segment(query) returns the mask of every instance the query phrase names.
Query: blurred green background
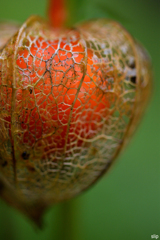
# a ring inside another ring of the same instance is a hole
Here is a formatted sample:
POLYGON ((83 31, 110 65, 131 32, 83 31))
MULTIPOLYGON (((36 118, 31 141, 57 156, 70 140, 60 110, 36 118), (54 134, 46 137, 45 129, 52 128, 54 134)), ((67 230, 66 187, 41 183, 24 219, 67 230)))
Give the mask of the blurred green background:
MULTIPOLYGON (((95 185, 90 189, 70 202, 54 206, 45 214, 45 228, 41 231, 37 230, 34 225, 20 213, 4 203, 0 200, 0 240, 51 240, 55 239, 60 240, 65 240, 63 233, 67 234, 68 228, 68 240, 115 240, 119 239, 128 240, 144 240, 151 239, 151 234, 156 234, 160 236, 160 149, 160 111, 159 109, 160 97, 160 1, 158 0, 98 0, 66 0, 68 8, 70 12, 68 23, 70 24, 87 19, 101 17, 106 17, 113 18, 121 22, 129 31, 136 38, 146 47, 152 58, 154 73, 154 87, 151 101, 141 124, 139 128, 127 149, 121 155, 116 163, 108 173, 95 185)), ((46 16, 47 0, 0 0, 0 19, 10 19, 22 22, 32 14, 46 16)))

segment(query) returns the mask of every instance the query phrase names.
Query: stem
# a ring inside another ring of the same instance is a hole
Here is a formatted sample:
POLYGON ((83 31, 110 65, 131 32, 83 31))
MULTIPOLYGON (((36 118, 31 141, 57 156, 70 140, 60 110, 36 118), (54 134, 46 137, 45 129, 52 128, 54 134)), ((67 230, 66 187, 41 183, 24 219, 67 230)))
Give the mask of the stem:
POLYGON ((78 222, 78 214, 79 210, 78 205, 79 205, 77 200, 74 199, 74 200, 67 201, 61 204, 61 218, 60 225, 61 223, 60 232, 60 239, 63 240, 77 240, 79 239, 78 222))
POLYGON ((48 14, 49 20, 53 27, 58 28, 62 28, 65 24, 67 17, 67 12, 65 2, 65 0, 49 0, 48 14))

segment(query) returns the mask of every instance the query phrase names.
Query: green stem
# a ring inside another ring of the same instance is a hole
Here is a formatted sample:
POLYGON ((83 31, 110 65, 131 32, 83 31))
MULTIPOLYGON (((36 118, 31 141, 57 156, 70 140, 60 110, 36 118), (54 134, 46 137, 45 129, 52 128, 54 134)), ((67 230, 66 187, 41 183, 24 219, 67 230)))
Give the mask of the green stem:
POLYGON ((78 219, 79 205, 77 199, 75 199, 73 200, 67 201, 61 204, 61 218, 60 225, 61 223, 60 230, 60 239, 63 240, 78 240, 79 238, 78 223, 78 219))

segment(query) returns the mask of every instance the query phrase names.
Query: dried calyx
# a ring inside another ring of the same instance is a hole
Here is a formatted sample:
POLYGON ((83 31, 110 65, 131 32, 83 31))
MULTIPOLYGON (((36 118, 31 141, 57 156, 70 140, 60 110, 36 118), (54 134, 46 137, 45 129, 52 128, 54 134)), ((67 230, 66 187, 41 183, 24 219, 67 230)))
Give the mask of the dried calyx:
POLYGON ((51 204, 74 197, 92 185, 107 170, 121 150, 127 143, 135 129, 144 110, 150 94, 151 82, 150 61, 145 51, 119 23, 103 19, 88 22, 63 32, 55 31, 41 19, 37 17, 30 17, 16 32, 1 49, 0 54, 0 177, 0 194, 2 198, 40 224, 40 219, 43 212, 51 204))

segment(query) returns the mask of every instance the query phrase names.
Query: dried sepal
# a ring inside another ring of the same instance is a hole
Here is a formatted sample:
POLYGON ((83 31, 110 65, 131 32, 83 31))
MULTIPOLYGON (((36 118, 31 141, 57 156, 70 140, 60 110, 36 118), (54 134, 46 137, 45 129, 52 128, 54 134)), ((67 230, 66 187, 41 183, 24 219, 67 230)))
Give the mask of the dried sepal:
POLYGON ((2 187, 0 193, 1 197, 39 223, 41 213, 39 209, 44 209, 54 203, 74 197, 92 185, 110 166, 123 147, 129 140, 135 129, 144 110, 150 94, 151 78, 150 61, 145 51, 119 23, 104 19, 92 21, 63 32, 55 31, 41 19, 33 16, 27 20, 5 46, 1 49, 0 62, 0 145, 0 180, 2 187))

